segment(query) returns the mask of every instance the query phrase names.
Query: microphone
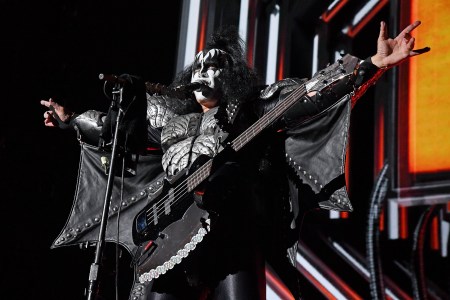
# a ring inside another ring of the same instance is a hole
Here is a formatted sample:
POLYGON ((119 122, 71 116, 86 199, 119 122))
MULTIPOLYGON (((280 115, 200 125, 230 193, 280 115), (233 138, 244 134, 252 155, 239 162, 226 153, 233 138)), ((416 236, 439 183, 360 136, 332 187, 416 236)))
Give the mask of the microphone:
POLYGON ((157 83, 145 82, 146 89, 148 93, 153 94, 159 94, 177 98, 185 98, 189 96, 193 91, 201 89, 206 86, 201 83, 195 82, 184 85, 180 85, 174 88, 170 88, 164 85, 157 83))
POLYGON ((182 85, 175 87, 175 91, 189 92, 189 93, 194 91, 202 87, 204 85, 201 83, 197 82, 193 82, 185 85, 182 85))
POLYGON ((99 79, 102 80, 108 81, 110 82, 123 84, 127 83, 127 80, 124 79, 112 74, 106 74, 100 73, 99 75, 99 79))

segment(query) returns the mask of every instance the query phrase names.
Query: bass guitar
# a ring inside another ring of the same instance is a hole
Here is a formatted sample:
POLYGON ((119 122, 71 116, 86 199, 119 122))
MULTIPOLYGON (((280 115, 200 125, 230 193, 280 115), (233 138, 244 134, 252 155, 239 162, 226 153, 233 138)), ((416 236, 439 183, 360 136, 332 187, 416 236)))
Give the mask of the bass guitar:
POLYGON ((193 200, 192 192, 212 174, 213 166, 217 165, 217 160, 224 161, 225 152, 238 152, 257 135, 280 117, 285 112, 307 94, 311 92, 319 92, 324 93, 331 92, 336 84, 344 82, 353 86, 352 77, 356 64, 353 57, 346 55, 336 63, 325 68, 308 81, 295 89, 282 101, 234 139, 226 144, 225 151, 220 152, 216 157, 209 159, 205 162, 194 162, 195 166, 180 172, 172 178, 160 177, 145 190, 148 194, 148 204, 136 216, 133 222, 133 240, 136 245, 140 245, 139 250, 135 257, 137 274, 141 283, 152 280, 167 272, 189 255, 203 239, 210 229, 208 212, 199 208, 193 200))

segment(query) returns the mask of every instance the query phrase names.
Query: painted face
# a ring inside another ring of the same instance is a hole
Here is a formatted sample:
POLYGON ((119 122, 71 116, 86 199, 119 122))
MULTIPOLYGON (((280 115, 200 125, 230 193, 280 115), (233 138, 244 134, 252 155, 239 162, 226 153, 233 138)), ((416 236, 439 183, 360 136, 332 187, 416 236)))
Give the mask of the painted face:
MULTIPOLYGON (((201 83, 206 86, 213 90, 217 89, 218 85, 219 77, 223 69, 226 58, 227 53, 225 51, 218 49, 212 49, 206 52, 201 51, 197 54, 194 62, 191 80, 191 83, 201 83)), ((194 91, 195 96, 198 100, 206 97, 202 91, 194 91)))

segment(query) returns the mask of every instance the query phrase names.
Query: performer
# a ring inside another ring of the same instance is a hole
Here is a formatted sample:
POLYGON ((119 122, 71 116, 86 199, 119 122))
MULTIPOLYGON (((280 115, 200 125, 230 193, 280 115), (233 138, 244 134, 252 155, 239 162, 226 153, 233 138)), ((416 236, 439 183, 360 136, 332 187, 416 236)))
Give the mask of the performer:
MULTIPOLYGON (((343 178, 345 153, 351 108, 362 95, 386 70, 428 50, 413 50, 415 40, 409 33, 421 24, 417 21, 406 27, 395 39, 388 38, 386 24, 382 21, 375 55, 364 60, 348 55, 315 75, 311 80, 293 78, 279 81, 269 86, 260 86, 255 72, 246 65, 242 43, 236 30, 230 28, 215 32, 204 50, 197 54, 193 64, 180 73, 170 87, 192 87, 196 103, 189 96, 176 99, 161 92, 147 95, 148 141, 155 145, 160 143, 163 153, 161 160, 165 176, 172 177, 193 164, 201 156, 215 157, 226 147, 226 143, 249 129, 256 122, 279 108, 279 104, 294 100, 295 104, 266 127, 237 153, 215 168, 207 183, 198 187, 194 197, 197 205, 210 213, 210 232, 190 255, 165 274, 141 274, 133 289, 129 299, 265 299, 264 261, 272 265, 296 298, 300 298, 295 263, 299 207, 298 185, 306 185, 312 192, 305 205, 350 212, 352 207, 347 195, 343 178), (306 85, 307 89, 300 93, 301 88, 306 85), (337 70, 343 76, 335 76, 337 70)), ((41 103, 50 109, 44 115, 46 126, 68 125, 77 128, 80 135, 91 143, 97 144, 106 115, 93 110, 77 116, 50 99, 41 103)))

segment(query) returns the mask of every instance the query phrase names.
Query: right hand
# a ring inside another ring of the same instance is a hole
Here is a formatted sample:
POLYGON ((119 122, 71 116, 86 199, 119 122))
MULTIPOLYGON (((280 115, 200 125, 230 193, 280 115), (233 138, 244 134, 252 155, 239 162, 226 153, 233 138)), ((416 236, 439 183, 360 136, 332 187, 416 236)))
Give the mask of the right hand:
POLYGON ((398 35, 393 39, 388 37, 386 22, 380 22, 380 31, 377 43, 377 53, 371 58, 373 63, 380 68, 390 68, 399 64, 414 56, 422 54, 430 51, 430 47, 422 48, 424 49, 413 50, 415 42, 415 38, 411 36, 411 32, 422 23, 419 21, 415 21, 408 26, 398 35))
POLYGON ((45 126, 54 127, 60 127, 61 123, 68 123, 73 115, 73 112, 60 105, 51 98, 50 97, 48 101, 44 100, 41 100, 40 103, 45 106, 49 109, 44 114, 44 124, 45 126))

